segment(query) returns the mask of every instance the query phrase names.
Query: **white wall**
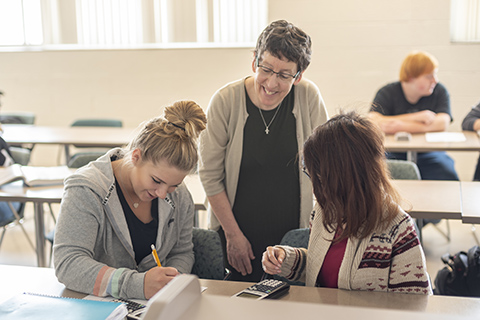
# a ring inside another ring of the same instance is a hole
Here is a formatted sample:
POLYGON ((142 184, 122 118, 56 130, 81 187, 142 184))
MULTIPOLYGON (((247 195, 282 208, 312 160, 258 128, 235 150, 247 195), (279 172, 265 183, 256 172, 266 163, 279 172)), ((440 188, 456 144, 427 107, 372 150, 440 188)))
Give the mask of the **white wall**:
MULTIPOLYGON (((219 87, 251 72, 252 48, 234 49, 185 49, 102 51, 79 51, 0 53, 0 90, 4 90, 3 110, 26 110, 36 112, 38 125, 68 125, 75 119, 81 117, 110 117, 121 118, 127 126, 135 126, 142 121, 161 113, 164 106, 178 99, 193 99, 205 108, 211 96, 219 87)), ((450 90, 454 120, 451 130, 460 130, 461 121, 468 111, 480 98, 480 45, 452 44, 449 39, 449 18, 450 2, 446 0, 341 0, 330 1, 310 0, 269 0, 269 20, 286 19, 301 27, 312 36, 314 50, 312 63, 305 76, 316 82, 322 92, 330 114, 334 114, 341 106, 370 102, 379 87, 397 79, 401 61, 410 50, 419 49, 429 51, 440 61, 439 79, 450 90)), ((456 158, 457 170, 463 179, 470 180, 477 157, 477 153, 451 153, 456 158)), ((34 164, 49 164, 58 158, 46 152, 59 149, 36 146, 34 164)))

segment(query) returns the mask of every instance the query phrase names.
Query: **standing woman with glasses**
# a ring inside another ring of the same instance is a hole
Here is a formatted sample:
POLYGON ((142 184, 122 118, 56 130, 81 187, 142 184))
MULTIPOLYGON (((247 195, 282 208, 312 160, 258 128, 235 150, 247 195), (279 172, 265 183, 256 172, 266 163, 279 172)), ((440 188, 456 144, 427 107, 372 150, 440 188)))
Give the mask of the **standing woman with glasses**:
POLYGON ((222 240, 226 266, 232 271, 230 280, 257 281, 262 277, 261 255, 267 246, 279 243, 284 234, 291 229, 307 226, 312 207, 311 183, 306 176, 299 174, 298 151, 315 127, 327 121, 328 115, 319 90, 316 85, 302 77, 311 60, 311 39, 305 32, 287 21, 281 20, 270 23, 259 36, 252 61, 252 70, 254 74, 228 84, 216 92, 210 102, 207 113, 208 126, 200 138, 200 164, 199 173, 209 201, 210 228, 218 230, 222 240))
POLYGON ((206 125, 206 117, 201 107, 192 101, 179 101, 165 109, 165 119, 157 117, 145 123, 136 137, 124 148, 115 148, 67 178, 54 240, 54 260, 57 277, 67 288, 87 294, 125 298, 149 299, 179 273, 189 273, 194 263, 192 236, 194 205, 192 197, 182 181, 195 168, 198 159, 196 138, 206 125), (152 249, 158 251, 155 256, 152 249))

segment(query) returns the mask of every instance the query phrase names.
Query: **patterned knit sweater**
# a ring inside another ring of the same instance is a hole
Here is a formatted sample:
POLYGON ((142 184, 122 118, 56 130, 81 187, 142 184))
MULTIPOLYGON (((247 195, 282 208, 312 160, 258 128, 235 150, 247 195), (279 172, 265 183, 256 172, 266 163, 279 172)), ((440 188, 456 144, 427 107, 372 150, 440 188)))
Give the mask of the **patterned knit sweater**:
MULTIPOLYGON (((382 231, 373 233, 368 237, 362 240, 352 238, 348 239, 344 257, 339 272, 338 288, 352 290, 378 291, 423 294, 432 294, 431 284, 426 268, 425 257, 414 227, 414 223, 409 215, 401 210, 395 219, 382 231)), ((298 281, 305 281, 307 286, 314 286, 325 257, 335 232, 331 233, 326 230, 322 223, 320 209, 317 205, 314 211, 308 249, 279 246, 285 250, 287 255, 282 265, 281 275, 291 280, 298 281)))

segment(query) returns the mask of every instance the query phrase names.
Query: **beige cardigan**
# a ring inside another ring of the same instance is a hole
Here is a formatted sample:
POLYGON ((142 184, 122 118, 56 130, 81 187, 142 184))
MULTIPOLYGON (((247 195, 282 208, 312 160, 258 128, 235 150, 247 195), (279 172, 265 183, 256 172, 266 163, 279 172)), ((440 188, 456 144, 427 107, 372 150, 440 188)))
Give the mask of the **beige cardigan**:
MULTIPOLYGON (((199 174, 207 196, 213 196, 225 190, 232 208, 235 198, 241 162, 243 146, 243 129, 247 119, 245 85, 246 77, 228 84, 217 91, 211 99, 207 112, 207 127, 201 135, 199 141, 200 162, 199 167, 199 174)), ((303 78, 295 87, 295 99, 292 113, 296 119, 297 141, 299 150, 301 150, 305 141, 317 126, 328 120, 328 114, 319 90, 313 82, 303 78)), ((313 204, 312 186, 307 176, 300 175, 300 194, 301 198, 300 227, 307 227, 313 204)), ((209 228, 216 230, 220 227, 219 223, 209 207, 209 228)))
MULTIPOLYGON (((343 260, 339 271, 338 288, 350 290, 380 291, 425 294, 432 294, 431 284, 426 268, 425 256, 416 234, 413 221, 409 215, 400 209, 400 213, 385 229, 374 233, 365 239, 361 240, 349 237, 343 260)), ((307 286, 315 286, 316 280, 335 233, 329 233, 323 225, 319 207, 316 204, 309 242, 308 250, 283 246, 277 246, 284 249, 287 254, 282 266, 280 275, 295 281, 305 281, 307 286)))

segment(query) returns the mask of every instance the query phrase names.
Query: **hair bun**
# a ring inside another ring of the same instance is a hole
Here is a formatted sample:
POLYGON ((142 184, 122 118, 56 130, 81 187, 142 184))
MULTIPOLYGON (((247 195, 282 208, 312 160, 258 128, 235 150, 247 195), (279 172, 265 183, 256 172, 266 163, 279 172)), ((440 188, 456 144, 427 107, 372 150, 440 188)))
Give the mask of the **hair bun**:
POLYGON ((165 128, 166 132, 179 135, 181 137, 186 137, 195 139, 199 136, 200 132, 206 128, 206 115, 201 107, 193 101, 187 100, 182 100, 176 102, 171 106, 165 108, 165 119, 168 121, 165 128))

